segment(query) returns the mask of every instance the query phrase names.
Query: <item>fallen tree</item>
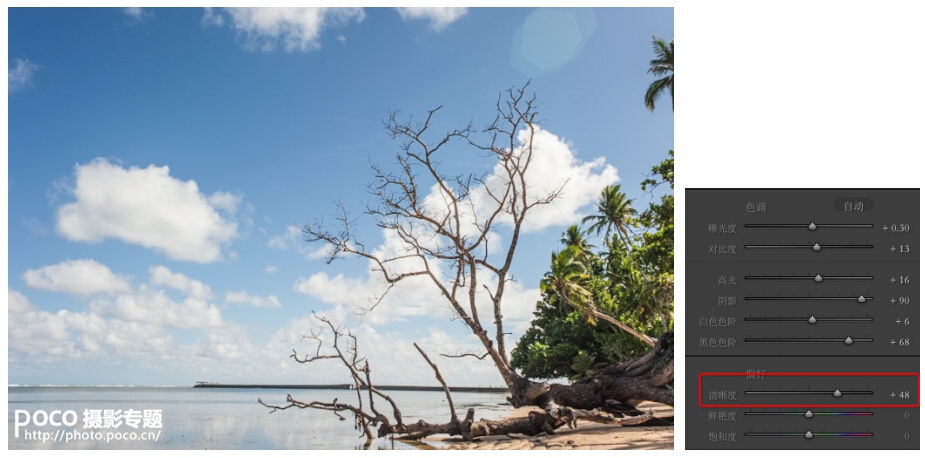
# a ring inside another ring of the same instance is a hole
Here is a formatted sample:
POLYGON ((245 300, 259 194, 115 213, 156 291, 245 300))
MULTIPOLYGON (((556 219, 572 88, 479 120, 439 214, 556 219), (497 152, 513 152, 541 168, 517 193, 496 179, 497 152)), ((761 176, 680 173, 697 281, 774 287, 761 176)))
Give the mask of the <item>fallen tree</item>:
MULTIPOLYGON (((302 227, 307 242, 322 242, 329 247, 328 263, 345 254, 367 259, 387 286, 383 295, 372 302, 368 310, 375 309, 393 286, 414 277, 425 277, 462 323, 477 337, 511 393, 508 399, 514 407, 539 406, 545 411, 523 419, 495 421, 475 421, 471 409, 461 421, 457 416, 445 381, 424 351, 418 348, 445 389, 451 412, 448 424, 404 423, 397 405, 371 382, 368 362, 358 355, 354 336, 319 316, 335 339, 331 354, 323 352, 318 333, 305 336, 319 341, 315 356, 301 357, 294 351, 292 357, 301 364, 323 359, 339 359, 349 370, 356 386, 357 403, 301 401, 289 397, 283 405, 263 404, 275 411, 291 408, 310 408, 352 414, 357 428, 368 438, 393 434, 412 440, 437 433, 463 436, 467 439, 487 435, 513 433, 533 435, 583 420, 614 424, 637 424, 651 420, 651 416, 636 409, 640 402, 648 400, 673 405, 673 333, 668 332, 657 339, 638 333, 633 333, 652 348, 644 357, 605 368, 592 376, 566 386, 528 380, 512 368, 506 348, 502 301, 521 231, 530 213, 557 200, 565 184, 550 188, 542 187, 549 177, 540 176, 529 167, 537 151, 535 141, 538 130, 536 104, 522 88, 509 90, 496 103, 496 119, 484 130, 481 142, 471 125, 429 141, 425 137, 438 108, 430 111, 422 123, 400 122, 394 112, 385 124, 392 137, 401 140, 401 150, 396 157, 398 173, 373 166, 376 181, 369 190, 379 203, 366 209, 378 226, 401 241, 402 248, 389 253, 368 249, 355 235, 355 222, 339 204, 335 228, 316 223, 302 227), (492 171, 481 177, 445 174, 441 169, 440 154, 457 141, 496 161, 492 171), (488 294, 493 329, 484 326, 477 302, 479 294, 488 294), (375 402, 388 404, 392 417, 385 415, 375 402), (496 230, 503 227, 506 241, 500 242, 496 230), (342 349, 343 340, 351 343, 342 349)), ((613 317, 598 317, 626 331, 627 327, 613 317)))
POLYGON ((639 401, 651 399, 673 406, 673 392, 670 388, 653 391, 651 387, 656 384, 667 385, 673 380, 673 337, 670 332, 662 336, 651 351, 643 357, 630 362, 606 368, 594 376, 569 385, 543 383, 530 385, 533 389, 523 395, 532 400, 530 405, 543 406, 544 412, 530 412, 527 417, 501 420, 474 420, 475 410, 470 407, 462 421, 458 417, 451 393, 439 370, 426 353, 415 343, 415 347, 433 370, 445 393, 450 413, 448 423, 429 423, 422 420, 410 424, 404 423, 400 409, 393 399, 372 383, 369 362, 358 354, 356 338, 349 332, 335 326, 325 317, 315 317, 327 326, 333 336, 332 353, 322 353, 322 341, 320 332, 304 336, 319 343, 314 356, 300 356, 294 350, 291 357, 299 363, 308 363, 324 359, 337 359, 348 369, 354 382, 352 386, 356 394, 356 401, 341 402, 336 398, 329 402, 319 401, 304 402, 287 395, 286 404, 278 405, 268 404, 259 398, 259 403, 275 411, 293 408, 308 408, 330 411, 343 420, 347 420, 341 413, 353 415, 354 425, 369 440, 397 434, 399 440, 417 440, 435 434, 461 436, 465 441, 484 436, 511 434, 535 435, 541 433, 554 434, 556 429, 565 425, 574 427, 579 419, 606 424, 627 426, 645 424, 667 424, 655 420, 651 412, 642 412, 635 409, 639 401), (375 406, 377 400, 388 405, 384 409, 375 406), (341 348, 344 338, 349 341, 345 349, 341 348))

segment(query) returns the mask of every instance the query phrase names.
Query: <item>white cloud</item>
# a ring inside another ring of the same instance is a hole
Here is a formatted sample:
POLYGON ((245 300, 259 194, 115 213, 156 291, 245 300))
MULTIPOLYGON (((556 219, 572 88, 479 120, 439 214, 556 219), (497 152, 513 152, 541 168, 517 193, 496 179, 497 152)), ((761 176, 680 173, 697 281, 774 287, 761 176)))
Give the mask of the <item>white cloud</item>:
POLYGON ((294 250, 301 254, 307 259, 311 259, 316 260, 325 258, 329 252, 328 248, 319 242, 313 246, 304 240, 304 235, 300 227, 295 225, 291 225, 286 227, 286 232, 270 238, 268 246, 272 248, 287 250, 294 250))
POLYGON ((408 20, 423 19, 429 21, 429 27, 434 31, 438 32, 462 17, 467 13, 467 8, 441 7, 402 7, 397 9, 403 20, 408 20))
POLYGON ((229 25, 236 30, 247 48, 273 52, 279 45, 288 52, 297 51, 309 51, 320 47, 319 38, 324 29, 343 26, 351 22, 361 22, 366 15, 361 8, 225 8, 220 10, 206 8, 202 24, 220 26, 229 25))
MULTIPOLYGON (((120 367, 124 369, 144 368, 161 372, 166 363, 176 373, 194 376, 207 375, 206 379, 249 381, 258 380, 279 365, 279 360, 288 357, 288 350, 281 353, 252 345, 244 326, 226 322, 219 327, 203 328, 195 340, 187 344, 175 345, 166 320, 131 321, 106 315, 113 310, 92 303, 90 312, 76 312, 65 310, 50 312, 40 310, 19 292, 9 289, 9 360, 11 365, 21 364, 48 366, 61 370, 62 364, 76 364, 85 366, 87 361, 94 367, 120 367)), ((164 312, 164 307, 154 306, 150 312, 151 316, 164 312)), ((142 290, 141 295, 158 296, 154 292, 142 290)))
MULTIPOLYGON (((294 286, 294 290, 313 297, 327 304, 348 306, 354 313, 361 313, 375 305, 375 312, 365 315, 371 323, 380 324, 395 320, 402 320, 406 317, 423 316, 450 317, 449 305, 443 298, 439 290, 429 277, 421 275, 408 277, 393 286, 386 296, 381 298, 387 287, 380 272, 374 271, 378 268, 371 260, 367 265, 367 274, 362 278, 347 277, 342 274, 331 277, 325 272, 320 272, 305 278, 299 278, 294 286)), ((407 248, 399 237, 393 232, 383 231, 383 244, 375 249, 372 254, 382 259, 391 258, 407 254, 407 248)), ((391 274, 424 270, 420 260, 409 258, 400 258, 385 265, 391 274)), ((443 280, 440 266, 435 263, 430 266, 437 278, 443 280)))
MULTIPOLYGON (((533 317, 537 301, 541 300, 542 296, 539 288, 525 288, 523 284, 515 281, 510 281, 506 286, 504 295, 502 301, 502 308, 505 327, 507 331, 512 332, 516 335, 521 335, 529 328, 529 324, 533 317)), ((486 314, 490 309, 490 303, 487 298, 483 298, 483 302, 486 307, 486 314)), ((512 350, 515 345, 508 341, 508 350, 512 350)))
POLYGON ((9 314, 17 314, 26 313, 35 309, 35 306, 29 301, 27 297, 15 290, 9 289, 8 292, 8 310, 9 314))
POLYGON ((133 21, 139 22, 153 15, 153 13, 140 7, 127 7, 122 9, 123 13, 127 16, 133 21))
MULTIPOLYGON (((167 323, 155 323, 128 320, 96 305, 88 312, 61 311, 55 312, 41 311, 19 292, 9 290, 9 364, 57 365, 91 360, 94 367, 120 366, 126 369, 137 367, 155 369, 168 363, 175 373, 188 374, 191 379, 217 380, 230 383, 251 382, 272 373, 285 382, 320 383, 347 383, 350 379, 346 370, 338 361, 324 360, 305 365, 296 363, 289 357, 293 348, 302 355, 315 352, 315 342, 303 339, 304 332, 321 329, 321 323, 308 316, 292 319, 271 335, 264 345, 255 345, 244 326, 225 321, 221 327, 202 328, 192 342, 177 345, 167 323)), ((418 326, 413 329, 379 329, 364 323, 352 322, 344 308, 336 307, 323 313, 337 326, 345 325, 358 339, 360 355, 368 357, 373 369, 375 384, 418 384, 423 380, 433 380, 433 372, 412 346, 416 341, 440 367, 442 373, 449 383, 455 385, 502 384, 501 380, 491 361, 468 358, 451 360, 440 358, 438 354, 480 348, 477 339, 468 333, 451 333, 441 327, 418 326), (402 371, 388 370, 400 366, 402 371)), ((326 346, 332 342, 329 332, 324 338, 326 346)))
POLYGON ((270 295, 265 298, 260 297, 256 295, 250 295, 245 291, 241 291, 239 292, 228 292, 226 295, 225 302, 229 304, 242 303, 246 303, 255 307, 274 308, 282 307, 276 295, 270 295))
MULTIPOLYGON (((70 340, 71 336, 66 323, 66 313, 53 314, 35 309, 20 313, 9 313, 8 322, 9 357, 11 363, 17 362, 22 354, 31 361, 47 361, 62 358, 72 359, 81 355, 75 343, 70 340)), ((11 290, 10 297, 14 296, 11 290)))
MULTIPOLYGON (((504 382, 490 359, 480 360, 473 358, 450 359, 442 358, 439 354, 453 354, 460 350, 479 349, 481 345, 473 334, 452 335, 441 329, 431 328, 397 331, 384 331, 365 322, 348 326, 346 314, 339 314, 327 311, 318 315, 328 318, 334 325, 352 333, 356 337, 359 357, 365 357, 370 364, 374 384, 405 384, 409 385, 436 384, 433 371, 414 347, 414 342, 418 344, 438 366, 445 380, 451 385, 476 386, 489 384, 500 385, 504 382), (401 367, 400 371, 389 369, 401 367)), ((351 379, 345 368, 337 360, 321 360, 306 364, 299 364, 287 357, 295 348, 300 356, 316 354, 318 342, 302 338, 309 331, 319 332, 323 342, 321 354, 331 354, 333 340, 329 328, 314 317, 304 316, 291 320, 271 337, 267 345, 267 353, 275 355, 282 371, 290 376, 311 377, 312 383, 347 383, 351 379)), ((347 346, 342 346, 342 351, 347 350, 347 346)))
POLYGON ((29 61, 28 59, 15 59, 16 64, 15 67, 8 70, 8 90, 10 94, 32 85, 34 73, 42 67, 29 61))
POLYGON ((31 288, 63 292, 80 295, 90 295, 100 293, 114 293, 131 291, 131 287, 128 281, 123 277, 115 274, 106 266, 92 259, 69 260, 61 263, 27 271, 23 275, 27 285, 31 288))
MULTIPOLYGON (((180 328, 205 328, 222 326, 224 322, 217 306, 206 302, 214 297, 209 286, 178 273, 174 273, 162 265, 149 268, 150 283, 133 288, 125 278, 112 273, 109 268, 93 260, 76 260, 27 271, 23 276, 28 286, 32 288, 64 292, 87 296, 100 293, 109 293, 110 297, 97 297, 90 302, 90 310, 96 315, 115 318, 123 321, 155 326, 170 326, 180 328), (185 293, 187 297, 178 303, 164 292, 151 286, 162 286, 185 293)), ((11 311, 18 312, 31 310, 31 306, 23 295, 10 291, 11 311)), ((264 300, 268 306, 278 305, 278 299, 272 296, 264 300)))
POLYGON ((218 191, 213 194, 214 195, 209 196, 208 201, 211 206, 217 209, 222 210, 232 215, 236 213, 238 208, 241 203, 243 196, 239 194, 234 194, 226 192, 218 191))
POLYGON ((268 265, 264 268, 264 272, 270 274, 276 273, 278 271, 278 267, 277 267, 273 265, 268 265))
POLYGON ((206 7, 204 10, 204 14, 202 20, 202 26, 216 26, 220 27, 225 25, 225 21, 224 17, 221 12, 214 9, 210 7, 206 7))
MULTIPOLYGON (((588 162, 578 159, 572 146, 553 134, 543 129, 537 129, 532 140, 533 148, 532 157, 525 176, 528 190, 528 201, 542 199, 562 187, 558 198, 552 204, 542 205, 531 209, 521 229, 526 232, 537 231, 553 226, 564 226, 578 222, 582 214, 581 209, 595 201, 604 187, 619 181, 617 171, 612 165, 606 164, 603 156, 588 162)), ((487 215, 496 205, 483 188, 476 191, 473 196, 477 215, 487 215)), ((495 195, 503 187, 507 180, 503 166, 499 163, 486 181, 488 188, 495 190, 495 195)), ((529 132, 525 129, 519 132, 517 138, 519 143, 515 148, 515 152, 521 152, 529 140, 529 132)), ((500 221, 509 225, 513 222, 509 217, 500 221)))
MULTIPOLYGON (((532 155, 524 177, 526 183, 527 203, 544 200, 553 193, 558 192, 558 196, 552 203, 536 206, 530 209, 520 229, 524 232, 533 232, 556 226, 564 227, 579 222, 583 213, 581 209, 595 202, 600 194, 601 189, 618 181, 617 170, 602 157, 589 161, 580 160, 574 151, 574 147, 550 132, 537 128, 531 140, 527 129, 518 132, 513 154, 522 156, 526 151, 526 145, 532 145, 532 155)), ((503 163, 499 161, 485 179, 485 185, 472 188, 469 201, 458 207, 463 237, 472 238, 482 232, 481 226, 499 206, 492 196, 503 196, 510 179, 503 163)), ((435 183, 430 188, 421 203, 422 211, 432 219, 438 221, 444 220, 449 214, 454 197, 446 194, 442 187, 435 183)), ((487 241, 489 254, 497 253, 503 233, 498 231, 505 226, 513 226, 513 218, 508 214, 502 214, 497 218, 487 241)), ((448 242, 435 237, 432 242, 426 239, 425 234, 418 230, 417 237, 428 244, 430 249, 437 249, 439 244, 448 242)), ((511 204, 509 199, 504 207, 509 208, 511 204)), ((523 207, 518 203, 517 208, 523 207)))
POLYGON ((302 230, 297 226, 291 225, 286 228, 286 233, 271 238, 268 244, 268 246, 272 248, 283 249, 297 248, 300 246, 296 242, 301 239, 302 230))
POLYGON ((159 167, 151 165, 143 169, 136 167, 125 169, 100 157, 85 165, 76 165, 76 182, 71 192, 76 201, 60 206, 57 211, 57 231, 69 240, 97 242, 109 237, 164 252, 171 259, 204 263, 222 260, 222 246, 229 243, 237 234, 237 223, 231 217, 240 198, 229 197, 229 193, 219 192, 207 197, 200 192, 195 181, 184 181, 171 177, 167 166, 159 167))
MULTIPOLYGON (((106 316, 111 311, 92 303, 90 312, 76 312, 65 310, 50 312, 40 310, 18 291, 9 290, 10 311, 8 323, 9 345, 8 359, 11 366, 46 367, 60 371, 68 365, 97 368, 118 367, 124 375, 108 379, 104 383, 139 383, 137 376, 126 372, 141 369, 162 373, 166 364, 174 374, 187 374, 191 380, 198 379, 244 382, 259 380, 269 373, 276 373, 281 360, 288 359, 290 349, 283 351, 252 345, 245 327, 225 321, 221 327, 202 328, 192 342, 177 345, 165 319, 157 323, 125 320, 121 317, 106 316)), ((164 308, 152 307, 151 315, 164 312, 164 308)), ((151 291, 143 292, 155 296, 151 291)))
POLYGON ((260 369, 265 367, 269 355, 252 345, 245 328, 239 325, 230 323, 221 328, 210 329, 204 331, 204 338, 193 343, 176 348, 173 358, 178 364, 193 365, 190 369, 198 373, 202 370, 204 365, 209 367, 209 371, 215 370, 215 366, 227 365, 227 362, 237 360, 241 362, 235 365, 234 371, 229 371, 238 376, 248 372, 252 373, 251 377, 265 375, 260 369))
POLYGON ((197 328, 220 327, 225 323, 217 306, 189 296, 182 302, 175 302, 161 290, 155 290, 146 285, 141 285, 137 291, 127 294, 121 294, 112 299, 96 299, 90 303, 90 308, 94 313, 104 316, 111 316, 121 320, 142 323, 157 326, 170 326, 178 328, 197 328))
MULTIPOLYGON (((581 209, 596 201, 601 189, 619 179, 615 168, 604 163, 603 157, 588 162, 578 159, 573 147, 552 133, 539 129, 532 138, 533 154, 526 176, 528 199, 542 199, 561 188, 559 198, 552 204, 533 207, 521 230, 532 231, 577 223, 583 213, 581 209)), ((339 315, 345 310, 356 311, 369 308, 388 290, 378 266, 369 261, 364 274, 352 276, 319 272, 297 281, 293 289, 332 306, 339 315)), ((429 277, 423 276, 409 276, 393 287, 375 309, 363 316, 364 323, 377 325, 395 321, 429 318, 447 318, 455 315, 449 303, 429 277)), ((508 279, 502 303, 505 331, 520 335, 528 328, 536 303, 541 297, 539 289, 508 279)), ((391 275, 421 270, 420 260, 401 257, 410 253, 408 247, 394 232, 382 230, 383 242, 371 253, 381 259, 399 258, 386 266, 391 275)), ((473 235, 476 231, 475 222, 483 220, 492 209, 492 202, 485 188, 472 189, 473 205, 462 207, 463 235, 473 235)), ((494 288, 498 278, 486 269, 479 269, 476 305, 482 324, 487 328, 493 328, 493 305, 482 284, 494 288)), ((446 215, 451 197, 444 195, 438 186, 432 186, 423 200, 424 211, 437 221, 446 215)), ((489 256, 499 256, 498 245, 512 221, 501 219, 490 234, 489 256)), ((449 291, 453 287, 447 274, 453 266, 431 260, 430 269, 449 291)), ((506 181, 503 166, 498 164, 486 179, 486 187, 497 191, 506 181)), ((522 154, 524 145, 529 140, 527 132, 518 132, 515 154, 522 154)), ((457 297, 471 317, 467 292, 465 288, 457 297)), ((517 342, 512 338, 507 340, 507 349, 512 350, 517 342)), ((418 232, 419 241, 426 239, 426 234, 418 232)), ((480 348, 476 341, 472 348, 480 348)))
POLYGON ((9 290, 10 309, 8 327, 11 362, 27 358, 32 362, 46 363, 68 361, 91 356, 95 363, 100 363, 101 359, 114 360, 118 357, 136 358, 143 355, 150 358, 168 350, 172 340, 171 336, 158 327, 143 323, 127 322, 116 319, 106 319, 94 313, 76 312, 63 310, 53 313, 40 310, 18 291, 9 290))
POLYGON ((385 290, 385 286, 371 278, 365 281, 355 278, 349 278, 340 273, 332 278, 325 272, 319 272, 307 278, 299 278, 294 286, 295 291, 314 297, 325 303, 336 305, 340 304, 350 306, 359 309, 365 309, 370 307, 378 296, 385 290))
POLYGON ((191 297, 195 299, 206 301, 210 300, 214 297, 210 287, 204 284, 200 281, 191 279, 183 274, 171 272, 166 266, 154 266, 149 269, 150 283, 156 286, 164 286, 186 293, 191 297))
MULTIPOLYGON (((363 315, 365 322, 372 324, 383 324, 395 321, 403 321, 417 317, 428 317, 448 319, 456 315, 450 304, 428 276, 408 277, 392 287, 384 297, 387 287, 379 272, 368 270, 365 277, 349 277, 341 274, 331 277, 325 272, 316 273, 307 278, 299 278, 294 286, 295 291, 308 295, 341 311, 346 307, 353 314, 363 315), (363 313, 374 305, 374 309, 367 313, 363 313)), ((505 326, 522 332, 530 320, 540 293, 538 288, 525 288, 520 282, 508 281, 502 301, 502 309, 505 326)), ((493 306, 484 288, 478 288, 476 295, 476 307, 484 325, 489 325, 493 320, 493 306)), ((480 284, 496 285, 496 277, 485 270, 479 270, 480 284)), ((468 289, 462 289, 457 296, 467 314, 471 314, 468 303, 468 289)), ((440 271, 434 268, 436 277, 445 281, 440 271)))

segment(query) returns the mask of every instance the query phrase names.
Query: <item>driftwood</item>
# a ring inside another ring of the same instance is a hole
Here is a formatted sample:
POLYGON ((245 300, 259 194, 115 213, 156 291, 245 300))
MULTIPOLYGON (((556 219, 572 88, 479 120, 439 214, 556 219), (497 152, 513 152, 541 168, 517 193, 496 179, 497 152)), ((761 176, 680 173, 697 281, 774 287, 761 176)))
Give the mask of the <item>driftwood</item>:
MULTIPOLYGON (((664 371, 674 372, 670 364, 653 373, 653 368, 671 351, 669 334, 663 336, 648 354, 632 362, 606 368, 593 377, 568 385, 532 383, 520 394, 545 412, 530 412, 526 418, 475 421, 475 410, 470 408, 463 419, 458 418, 450 390, 437 367, 416 343, 415 347, 433 370, 444 391, 450 411, 448 423, 429 423, 422 420, 414 423, 404 424, 399 406, 386 394, 372 384, 368 360, 359 357, 355 337, 349 332, 336 327, 325 317, 317 317, 333 334, 332 353, 322 353, 321 333, 306 334, 304 338, 319 341, 315 356, 301 357, 294 350, 291 357, 299 363, 309 363, 323 359, 338 359, 348 369, 353 379, 357 402, 343 402, 336 398, 329 402, 318 401, 304 402, 287 395, 286 404, 278 405, 268 404, 259 398, 259 403, 271 409, 270 413, 291 408, 308 408, 330 411, 342 420, 348 419, 343 414, 352 415, 355 427, 368 439, 393 435, 400 440, 417 440, 436 434, 459 436, 465 440, 485 436, 509 434, 537 435, 541 433, 554 434, 556 429, 566 425, 574 428, 579 420, 626 426, 643 424, 654 420, 651 412, 642 412, 635 409, 634 398, 647 399, 652 398, 651 378, 665 377, 664 371), (389 405, 391 417, 382 412, 376 403, 389 405), (346 349, 341 348, 343 339, 349 343, 346 349)), ((663 387, 661 397, 673 404, 673 390, 663 387)))
POLYGON ((265 405, 274 411, 294 407, 319 409, 354 416, 356 428, 368 438, 396 435, 413 440, 437 433, 456 435, 469 439, 485 435, 518 433, 532 435, 575 424, 577 420, 626 425, 648 421, 652 416, 636 409, 640 402, 648 399, 673 406, 673 333, 668 332, 655 340, 610 317, 595 315, 642 340, 652 348, 643 358, 606 368, 591 377, 566 386, 532 381, 517 373, 508 358, 502 303, 522 230, 531 213, 558 200, 566 185, 530 182, 534 154, 544 154, 534 145, 540 131, 536 99, 526 93, 526 86, 501 93, 495 107, 495 119, 480 134, 470 125, 434 137, 431 122, 441 107, 429 111, 421 121, 400 121, 394 111, 384 125, 391 136, 401 142, 394 172, 373 164, 374 182, 369 189, 374 201, 365 212, 381 230, 388 232, 400 246, 386 252, 368 249, 355 232, 357 222, 340 203, 333 222, 318 221, 301 227, 306 241, 324 244, 328 249, 328 263, 344 255, 369 261, 373 273, 385 284, 385 291, 357 313, 366 313, 379 306, 392 287, 410 278, 422 279, 481 344, 479 351, 457 352, 453 357, 470 356, 493 363, 508 389, 513 407, 536 406, 544 409, 525 418, 499 421, 475 420, 472 410, 460 421, 439 370, 422 349, 418 348, 444 388, 451 410, 448 424, 404 423, 398 406, 371 382, 368 362, 357 354, 355 337, 321 318, 334 335, 333 353, 321 354, 321 341, 315 333, 305 337, 320 341, 314 357, 300 357, 294 350, 292 357, 302 364, 321 359, 339 359, 348 369, 354 381, 356 397, 348 402, 302 402, 288 397, 286 405, 265 405), (462 175, 445 171, 443 164, 454 142, 493 162, 484 176, 462 175), (479 312, 480 294, 490 299, 490 313, 479 312), (495 235, 502 226, 506 235, 500 240, 495 235))

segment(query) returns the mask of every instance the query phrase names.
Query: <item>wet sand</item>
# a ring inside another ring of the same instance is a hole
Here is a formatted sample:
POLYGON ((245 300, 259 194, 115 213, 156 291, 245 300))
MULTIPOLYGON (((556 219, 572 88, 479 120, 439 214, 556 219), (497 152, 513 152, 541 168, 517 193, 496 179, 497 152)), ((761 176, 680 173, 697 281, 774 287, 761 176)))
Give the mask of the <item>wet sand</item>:
MULTIPOLYGON (((629 427, 606 425, 585 421, 579 421, 577 428, 573 430, 565 426, 557 430, 555 435, 541 434, 533 437, 517 434, 481 437, 472 442, 464 442, 457 438, 433 438, 425 441, 438 448, 457 450, 525 450, 534 449, 565 450, 668 450, 674 449, 674 426, 635 426, 629 427)), ((670 417, 674 415, 673 407, 647 401, 639 406, 640 410, 646 411, 651 409, 656 417, 670 417)), ((538 407, 526 407, 514 410, 508 418, 526 417, 531 410, 541 411, 538 407)))

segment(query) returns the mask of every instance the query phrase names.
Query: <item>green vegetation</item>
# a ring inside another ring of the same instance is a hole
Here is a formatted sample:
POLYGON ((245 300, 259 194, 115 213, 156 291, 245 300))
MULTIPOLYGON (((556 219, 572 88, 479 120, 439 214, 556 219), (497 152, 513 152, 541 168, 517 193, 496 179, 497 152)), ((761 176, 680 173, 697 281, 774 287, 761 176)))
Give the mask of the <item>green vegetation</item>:
POLYGON ((673 87, 673 55, 674 51, 673 40, 669 43, 653 35, 653 51, 657 57, 650 62, 650 66, 648 73, 661 78, 651 83, 645 95, 645 105, 650 111, 654 111, 655 103, 664 92, 668 92, 672 100, 672 110, 674 110, 673 87))
MULTIPOLYGON (((608 186, 602 191, 596 213, 581 220, 592 224, 583 232, 578 226, 571 226, 562 236, 563 250, 552 253, 550 270, 541 281, 542 301, 538 302, 533 321, 513 352, 512 365, 529 378, 547 378, 564 377, 578 379, 606 366, 641 356, 650 349, 653 339, 647 336, 659 335, 673 328, 674 194, 669 193, 638 215, 618 186, 608 186), (586 237, 604 232, 604 250, 598 253, 586 237)), ((668 158, 652 169, 652 175, 641 184, 643 190, 651 190, 665 183, 674 188, 674 153, 670 150, 668 158)))

